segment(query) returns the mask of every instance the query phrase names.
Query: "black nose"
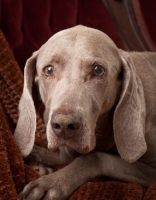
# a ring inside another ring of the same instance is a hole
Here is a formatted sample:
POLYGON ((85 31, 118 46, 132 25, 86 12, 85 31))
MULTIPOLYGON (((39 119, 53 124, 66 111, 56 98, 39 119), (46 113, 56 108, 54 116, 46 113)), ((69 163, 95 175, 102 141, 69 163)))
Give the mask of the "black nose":
POLYGON ((51 125, 52 123, 52 128, 56 136, 59 137, 66 139, 71 137, 80 129, 81 125, 81 123, 80 116, 76 114, 63 114, 57 113, 59 114, 55 113, 57 114, 54 113, 52 116, 51 125))

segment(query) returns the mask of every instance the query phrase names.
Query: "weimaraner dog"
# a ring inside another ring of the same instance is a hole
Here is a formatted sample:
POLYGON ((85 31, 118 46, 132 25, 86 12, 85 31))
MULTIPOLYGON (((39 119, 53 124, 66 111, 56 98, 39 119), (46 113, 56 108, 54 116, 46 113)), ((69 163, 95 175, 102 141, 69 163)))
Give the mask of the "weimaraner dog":
POLYGON ((61 200, 67 199, 74 190, 84 183, 98 176, 105 176, 114 178, 122 181, 139 183, 145 187, 156 182, 156 53, 148 52, 126 52, 117 48, 113 42, 107 35, 100 31, 79 25, 73 28, 61 31, 50 38, 26 63, 24 75, 24 87, 19 106, 19 118, 14 137, 24 158, 29 155, 33 147, 36 127, 36 112, 32 95, 32 85, 34 81, 38 87, 40 97, 45 106, 44 120, 46 125, 47 144, 53 158, 54 152, 59 149, 64 153, 61 158, 65 160, 57 163, 65 162, 69 162, 71 153, 71 163, 64 168, 56 172, 41 177, 27 185, 19 195, 21 199, 40 200, 40 199, 61 200))

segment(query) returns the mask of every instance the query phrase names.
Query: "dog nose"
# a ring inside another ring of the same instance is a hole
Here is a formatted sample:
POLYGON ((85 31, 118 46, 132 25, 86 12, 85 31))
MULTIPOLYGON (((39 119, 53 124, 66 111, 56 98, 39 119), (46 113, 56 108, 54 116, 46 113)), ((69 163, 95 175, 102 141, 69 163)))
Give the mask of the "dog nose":
POLYGON ((81 123, 80 116, 76 114, 60 114, 62 113, 55 114, 55 112, 52 116, 52 118, 51 122, 52 128, 56 136, 62 138, 66 139, 71 137, 80 129, 81 125, 81 123))

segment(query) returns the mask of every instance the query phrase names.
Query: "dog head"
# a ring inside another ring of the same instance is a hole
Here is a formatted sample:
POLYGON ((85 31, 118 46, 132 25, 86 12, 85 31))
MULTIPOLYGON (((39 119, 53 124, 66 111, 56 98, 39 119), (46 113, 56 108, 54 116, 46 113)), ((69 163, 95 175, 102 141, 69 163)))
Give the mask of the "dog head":
POLYGON ((32 85, 34 79, 38 87, 41 99, 45 106, 44 120, 47 127, 46 131, 49 150, 55 150, 62 145, 66 145, 74 149, 81 154, 87 153, 94 149, 96 143, 95 128, 99 116, 108 112, 116 105, 114 116, 114 135, 117 147, 122 158, 130 162, 137 159, 145 152, 146 148, 144 137, 144 129, 143 125, 145 116, 145 109, 143 92, 141 83, 136 75, 134 66, 127 54, 119 50, 108 36, 100 31, 82 26, 78 26, 60 32, 51 37, 26 63, 24 75, 24 87, 19 106, 19 118, 15 133, 15 138, 24 157, 29 154, 34 143, 36 124, 36 117, 34 104, 32 96, 32 85))

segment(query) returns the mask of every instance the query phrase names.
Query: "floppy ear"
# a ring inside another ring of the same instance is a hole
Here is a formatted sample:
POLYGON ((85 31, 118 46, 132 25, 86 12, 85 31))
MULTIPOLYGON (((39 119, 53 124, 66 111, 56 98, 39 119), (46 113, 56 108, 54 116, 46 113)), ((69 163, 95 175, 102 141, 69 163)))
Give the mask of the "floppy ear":
POLYGON ((114 128, 114 136, 118 151, 122 159, 123 159, 128 162, 133 162, 140 158, 146 151, 147 147, 145 139, 145 116, 146 112, 145 103, 144 93, 142 83, 140 79, 137 75, 135 69, 132 59, 128 53, 122 53, 121 57, 122 63, 122 89, 120 99, 114 113, 114 120, 113 124, 114 128))
POLYGON ((34 144, 35 135, 36 127, 36 112, 32 96, 32 88, 35 70, 37 54, 37 52, 35 52, 32 57, 31 57, 27 60, 26 65, 24 71, 24 84, 23 91, 19 104, 19 117, 15 131, 14 136, 15 140, 19 147, 23 156, 24 157, 28 155, 31 151, 34 144))

